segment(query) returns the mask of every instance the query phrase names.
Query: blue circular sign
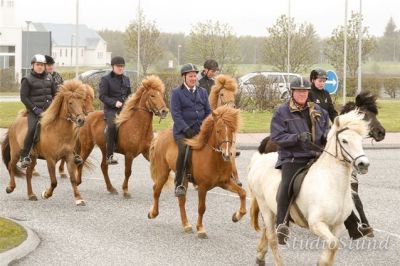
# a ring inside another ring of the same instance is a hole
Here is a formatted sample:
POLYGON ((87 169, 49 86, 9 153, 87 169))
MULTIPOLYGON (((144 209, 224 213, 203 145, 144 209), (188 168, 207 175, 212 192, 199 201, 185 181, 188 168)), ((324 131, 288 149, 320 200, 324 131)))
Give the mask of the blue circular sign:
POLYGON ((331 94, 335 94, 338 88, 339 82, 337 74, 333 71, 332 70, 328 70, 327 73, 327 79, 323 88, 331 94))

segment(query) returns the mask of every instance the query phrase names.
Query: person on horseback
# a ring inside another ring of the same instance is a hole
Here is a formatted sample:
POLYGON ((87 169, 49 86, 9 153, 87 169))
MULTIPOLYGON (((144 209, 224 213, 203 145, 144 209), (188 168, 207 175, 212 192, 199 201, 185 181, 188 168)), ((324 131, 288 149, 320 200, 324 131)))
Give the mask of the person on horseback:
POLYGON ((178 155, 176 163, 175 192, 175 196, 181 197, 186 195, 186 190, 183 184, 183 174, 185 167, 185 158, 187 146, 184 142, 184 138, 192 138, 200 132, 200 128, 203 121, 211 112, 207 91, 203 87, 196 86, 198 70, 194 64, 190 63, 183 65, 180 72, 183 80, 183 84, 172 91, 170 105, 172 117, 174 122, 173 127, 173 132, 174 138, 178 146, 178 155))
POLYGON ((41 113, 49 107, 56 92, 56 86, 51 75, 45 72, 45 68, 46 60, 44 55, 36 54, 31 58, 31 70, 29 74, 21 80, 20 97, 28 112, 27 116, 28 120, 28 129, 20 159, 20 168, 26 168, 31 164, 30 153, 33 144, 37 126, 41 113))
POLYGON ((55 62, 52 56, 45 55, 46 60, 45 71, 52 76, 57 88, 61 85, 62 85, 64 81, 62 77, 59 73, 55 71, 55 62))
POLYGON ((116 116, 121 111, 125 101, 131 93, 130 79, 124 74, 125 61, 123 57, 116 56, 111 59, 112 72, 102 77, 99 86, 99 97, 104 105, 104 116, 107 125, 106 130, 106 141, 107 157, 106 162, 110 165, 118 164, 118 160, 114 159, 113 155, 117 134, 116 126, 114 122, 116 116))
POLYGON ((289 186, 297 170, 307 165, 309 162, 317 157, 318 153, 310 148, 310 144, 322 147, 326 143, 326 139, 329 129, 329 120, 328 113, 321 107, 308 100, 310 87, 305 87, 301 78, 297 78, 291 84, 291 97, 289 101, 279 106, 273 116, 271 123, 271 138, 273 142, 279 145, 278 152, 278 160, 275 167, 282 169, 282 178, 277 197, 277 213, 276 228, 279 244, 286 244, 286 240, 289 234, 288 221, 285 221, 285 217, 288 210, 290 199, 289 191, 289 186))
MULTIPOLYGON (((325 70, 318 68, 311 70, 310 76, 311 88, 309 96, 309 100, 319 105, 328 112, 330 120, 333 121, 337 115, 338 117, 338 112, 336 111, 330 95, 328 91, 324 90, 324 86, 327 79, 327 74, 325 70)), ((366 235, 372 236, 373 230, 368 223, 366 224, 360 224, 360 220, 357 216, 353 210, 351 214, 345 221, 345 226, 348 231, 350 238, 354 239, 354 240, 362 237, 366 235)), ((358 182, 353 182, 351 185, 354 191, 353 196, 354 201, 357 210, 363 210, 363 206, 360 198, 358 194, 358 182)), ((352 174, 353 179, 357 180, 356 176, 357 174, 355 170, 352 174)))
POLYGON ((217 61, 213 59, 210 59, 205 61, 203 66, 204 68, 202 72, 198 75, 198 85, 203 88, 206 89, 208 95, 210 94, 211 88, 215 83, 214 77, 219 69, 217 61))
POLYGON ((310 74, 311 89, 309 95, 309 100, 319 105, 328 112, 331 123, 334 119, 337 115, 338 117, 338 112, 336 111, 334 106, 330 95, 328 91, 324 90, 324 86, 327 79, 327 74, 325 70, 318 68, 312 70, 310 74))

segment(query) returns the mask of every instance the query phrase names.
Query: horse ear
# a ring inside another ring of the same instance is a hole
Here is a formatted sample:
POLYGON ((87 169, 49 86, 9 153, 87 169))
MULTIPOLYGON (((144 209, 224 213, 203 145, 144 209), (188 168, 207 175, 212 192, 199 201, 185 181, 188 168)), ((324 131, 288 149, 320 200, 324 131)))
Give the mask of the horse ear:
POLYGON ((341 127, 340 126, 339 116, 338 116, 334 119, 334 123, 337 128, 341 127))

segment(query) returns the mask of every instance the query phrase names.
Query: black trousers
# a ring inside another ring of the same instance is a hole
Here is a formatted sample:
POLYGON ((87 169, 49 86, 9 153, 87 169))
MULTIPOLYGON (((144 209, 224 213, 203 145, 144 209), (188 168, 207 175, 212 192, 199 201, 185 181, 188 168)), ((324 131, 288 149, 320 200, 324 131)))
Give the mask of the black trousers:
POLYGON ((176 163, 176 167, 175 184, 177 186, 182 185, 183 179, 184 169, 185 165, 185 155, 187 146, 184 142, 184 141, 183 137, 182 139, 177 139, 176 141, 178 148, 178 155, 176 163))
POLYGON ((29 154, 33 145, 34 137, 36 129, 37 124, 39 120, 39 117, 33 113, 32 112, 28 112, 28 117, 27 115, 28 123, 28 129, 27 134, 24 141, 24 146, 21 155, 22 158, 29 156, 29 154))
POLYGON ((106 125, 107 123, 106 138, 106 143, 107 157, 112 156, 115 148, 115 143, 117 131, 116 126, 114 121, 116 116, 116 114, 114 113, 106 113, 105 115, 106 125))
POLYGON ((303 163, 287 163, 283 164, 281 168, 282 172, 282 178, 277 197, 277 217, 276 224, 278 225, 283 223, 290 201, 288 190, 291 182, 296 171, 303 167, 307 165, 307 161, 303 163))

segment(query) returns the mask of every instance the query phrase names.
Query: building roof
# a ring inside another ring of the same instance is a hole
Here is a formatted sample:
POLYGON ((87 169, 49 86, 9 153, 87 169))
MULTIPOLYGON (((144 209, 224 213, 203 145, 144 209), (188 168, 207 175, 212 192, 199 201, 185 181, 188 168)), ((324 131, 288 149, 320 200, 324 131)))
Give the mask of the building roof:
MULTIPOLYGON (((52 33, 52 41, 54 45, 59 46, 71 46, 71 41, 75 44, 75 34, 76 24, 66 24, 44 23, 32 23, 37 31, 48 31, 52 33)), ((79 24, 79 41, 78 46, 85 47, 88 49, 95 49, 100 41, 104 41, 100 35, 94 30, 89 28, 85 25, 79 24)))

